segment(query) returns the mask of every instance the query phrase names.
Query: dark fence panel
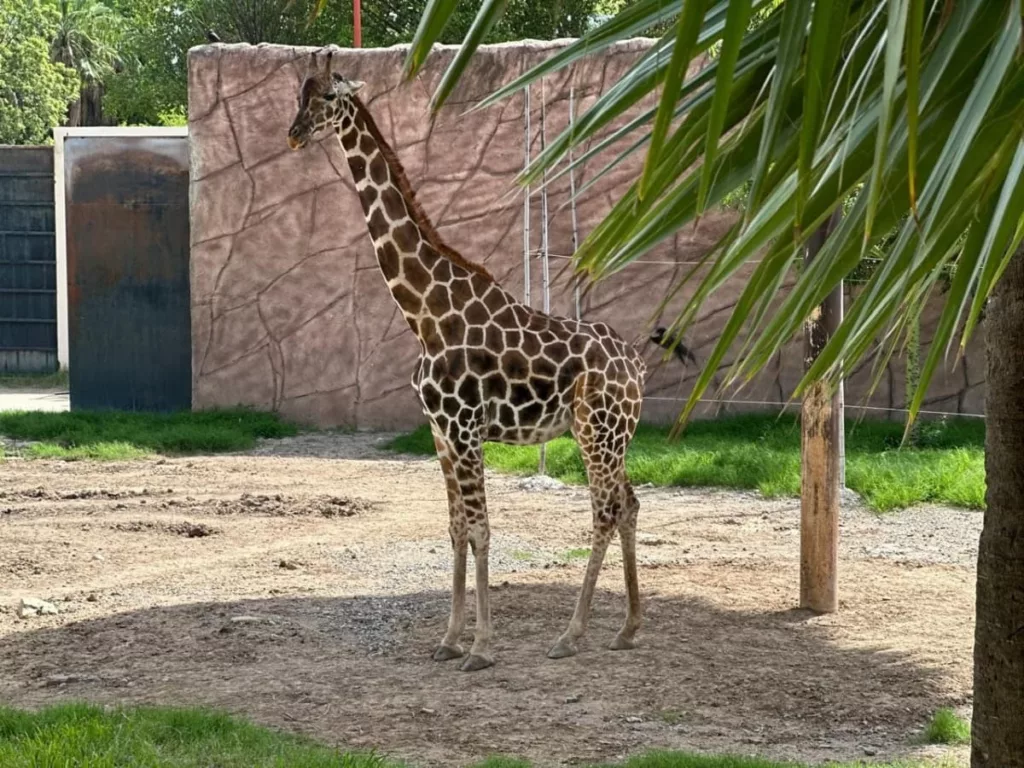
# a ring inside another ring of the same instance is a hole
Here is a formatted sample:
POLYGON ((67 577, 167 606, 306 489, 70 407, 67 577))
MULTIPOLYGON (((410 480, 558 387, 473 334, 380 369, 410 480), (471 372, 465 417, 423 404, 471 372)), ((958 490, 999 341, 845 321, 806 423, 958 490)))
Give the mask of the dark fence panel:
POLYGON ((107 408, 167 411, 191 408, 191 341, 189 274, 188 145, 186 137, 101 137, 68 137, 64 143, 67 234, 69 381, 71 409, 107 408))
POLYGON ((54 175, 52 147, 23 147, 1 146, 0 151, 0 373, 43 373, 56 371, 57 365, 57 333, 56 264, 54 226, 54 175))

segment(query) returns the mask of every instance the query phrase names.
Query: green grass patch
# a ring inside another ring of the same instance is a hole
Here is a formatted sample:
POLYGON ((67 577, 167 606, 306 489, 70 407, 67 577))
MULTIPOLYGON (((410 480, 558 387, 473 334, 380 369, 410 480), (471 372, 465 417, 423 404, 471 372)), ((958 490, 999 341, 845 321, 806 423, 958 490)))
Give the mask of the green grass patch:
POLYGON ((188 411, 167 414, 107 411, 65 412, 15 411, 0 412, 0 434, 15 440, 34 442, 23 451, 26 456, 37 458, 119 460, 132 459, 156 453, 180 455, 244 450, 252 447, 258 438, 278 438, 297 434, 297 428, 281 421, 275 414, 240 409, 192 412, 188 411))
MULTIPOLYGON (((800 437, 798 416, 749 414, 692 422, 680 441, 669 443, 667 429, 641 424, 627 455, 627 467, 634 484, 650 483, 660 486, 720 487, 757 490, 769 497, 798 495, 800 487, 800 437)), ((872 509, 883 512, 926 502, 944 503, 972 509, 984 508, 984 422, 978 418, 921 422, 915 445, 900 448, 904 425, 898 422, 863 420, 846 423, 847 486, 861 495, 872 509)), ((561 437, 547 444, 547 473, 563 482, 581 484, 587 481, 580 451, 571 437, 561 437)), ((523 475, 535 474, 538 465, 539 447, 487 443, 484 447, 486 465, 500 471, 523 475)), ((431 456, 435 450, 428 426, 392 440, 388 449, 402 453, 431 456)))
MULTIPOLYGON (((723 755, 705 755, 666 751, 654 751, 630 759, 622 763, 599 765, 588 764, 588 768, 808 768, 805 763, 783 762, 747 757, 723 755)), ((829 763, 830 768, 919 768, 952 766, 951 762, 944 760, 937 762, 922 762, 918 761, 887 763, 829 763)), ((530 762, 513 757, 495 756, 477 764, 474 768, 530 768, 530 762)))
MULTIPOLYGON (((197 709, 135 708, 104 708, 71 702, 32 712, 0 707, 0 764, 6 768, 51 768, 77 766, 84 768, 120 768, 124 766, 144 766, 148 768, 341 768, 401 768, 402 764, 371 753, 348 752, 317 744, 307 739, 256 726, 218 712, 197 709)), ((615 768, 807 768, 799 764, 740 757, 699 755, 675 752, 652 752, 618 764, 615 768)), ((530 768, 530 762, 515 757, 493 756, 477 764, 474 768, 530 768)), ((923 768, 937 763, 878 763, 874 768, 923 768)))
POLYGON ((54 373, 44 374, 10 374, 0 373, 0 389, 34 390, 39 389, 66 389, 68 385, 68 373, 65 369, 54 373))
POLYGON ((924 741, 931 744, 961 745, 970 743, 970 724, 950 709, 945 708, 937 711, 928 725, 924 734, 924 741))
POLYGON ((572 562, 586 560, 590 557, 591 552, 590 548, 574 548, 562 553, 561 558, 564 562, 572 562))
POLYGON ((225 715, 198 710, 180 710, 149 708, 106 710, 92 706, 72 704, 52 707, 35 713, 0 708, 0 764, 6 768, 52 768, 68 766, 87 766, 91 768, 118 768, 122 766, 146 766, 150 768, 364 768, 383 768, 385 761, 375 755, 344 753, 292 736, 257 727, 225 715))

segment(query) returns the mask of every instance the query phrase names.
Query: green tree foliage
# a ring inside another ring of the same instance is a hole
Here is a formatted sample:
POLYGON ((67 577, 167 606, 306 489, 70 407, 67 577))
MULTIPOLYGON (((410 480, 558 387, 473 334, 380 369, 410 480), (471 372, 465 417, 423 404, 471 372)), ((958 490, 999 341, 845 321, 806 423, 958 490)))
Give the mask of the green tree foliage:
POLYGON ((61 123, 68 105, 78 95, 78 79, 74 70, 50 59, 50 45, 58 29, 59 17, 55 3, 38 0, 0 0, 0 143, 21 144, 42 143, 48 141, 52 127, 61 123))
POLYGON ((301 45, 334 42, 344 43, 346 32, 351 37, 350 20, 346 26, 342 12, 333 9, 309 25, 309 6, 287 0, 257 0, 245 3, 215 0, 107 0, 125 20, 126 34, 121 46, 123 71, 106 81, 106 111, 120 121, 129 124, 181 124, 185 121, 187 98, 187 50, 207 42, 207 33, 212 31, 224 42, 269 42, 301 45))
MULTIPOLYGON (((545 40, 568 37, 577 37, 585 32, 597 0, 509 0, 502 15, 483 39, 484 44, 523 39, 545 40)), ((364 45, 372 47, 411 42, 426 4, 426 0, 402 0, 392 4, 377 2, 363 5, 364 45)), ((476 15, 476 3, 458 7, 437 41, 448 44, 459 43, 467 33, 476 15)), ((346 5, 345 0, 327 5, 326 13, 334 6, 346 5)))
POLYGON ((164 115, 173 115, 177 109, 184 113, 187 96, 186 54, 189 47, 203 42, 202 32, 187 13, 188 8, 161 0, 112 0, 116 9, 125 20, 126 33, 121 46, 123 70, 106 82, 105 110, 118 121, 129 124, 165 124, 164 115))
MULTIPOLYGON (((314 15, 315 0, 253 0, 242 4, 232 0, 105 0, 125 18, 126 34, 120 48, 125 70, 106 81, 105 111, 128 124, 169 124, 184 120, 187 93, 186 53, 189 48, 207 42, 207 31, 212 31, 224 42, 267 42, 297 45, 351 45, 353 21, 351 0, 327 3, 314 15)), ((509 0, 504 16, 490 31, 485 42, 498 42, 525 38, 544 39, 578 36, 585 31, 596 0, 509 0)), ((364 0, 362 4, 363 47, 383 47, 412 40, 427 0, 364 0)), ((459 42, 472 23, 476 10, 469 6, 454 16, 441 41, 459 42)))
POLYGON ((103 123, 102 107, 103 85, 115 72, 120 64, 119 49, 123 33, 123 18, 110 7, 99 0, 56 0, 59 13, 57 30, 51 42, 51 58, 76 71, 79 75, 81 96, 70 105, 67 125, 99 125, 103 123))

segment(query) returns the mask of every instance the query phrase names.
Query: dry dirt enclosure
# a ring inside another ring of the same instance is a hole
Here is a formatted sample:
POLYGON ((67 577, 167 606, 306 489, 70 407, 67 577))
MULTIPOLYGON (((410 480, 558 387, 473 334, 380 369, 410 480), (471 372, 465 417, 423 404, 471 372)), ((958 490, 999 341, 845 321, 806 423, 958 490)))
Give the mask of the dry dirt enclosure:
POLYGON ((974 558, 981 515, 948 509, 920 509, 880 518, 854 506, 843 511, 840 614, 816 618, 794 609, 798 580, 799 510, 795 500, 768 501, 751 494, 641 488, 641 584, 647 612, 639 649, 625 654, 604 650, 622 620, 624 601, 617 546, 605 566, 589 632, 574 659, 549 661, 544 654, 569 619, 584 566, 572 551, 587 545, 590 511, 585 489, 550 487, 509 477, 489 475, 497 666, 471 675, 429 657, 447 621, 450 559, 443 483, 436 462, 386 455, 374 446, 383 436, 316 435, 274 442, 244 455, 99 464, 11 460, 0 466, 0 702, 33 707, 71 697, 110 702, 215 705, 335 744, 377 749, 421 765, 461 765, 494 753, 522 755, 542 765, 613 759, 651 748, 690 748, 822 761, 889 758, 938 752, 913 743, 929 715, 939 706, 970 707, 974 558), (16 611, 19 597, 53 600, 61 614, 20 620, 16 611))

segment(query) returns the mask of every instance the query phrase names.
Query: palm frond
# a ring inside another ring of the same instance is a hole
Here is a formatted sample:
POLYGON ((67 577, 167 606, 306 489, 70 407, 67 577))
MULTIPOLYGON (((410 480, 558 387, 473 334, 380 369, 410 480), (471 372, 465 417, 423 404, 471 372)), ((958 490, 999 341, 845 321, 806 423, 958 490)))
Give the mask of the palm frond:
MULTIPOLYGON (((615 141, 633 139, 604 168, 617 167, 647 146, 636 181, 580 246, 573 260, 578 274, 591 281, 607 279, 741 188, 747 189, 743 216, 711 250, 702 269, 689 272, 671 293, 692 282, 690 297, 671 323, 673 335, 684 330, 713 292, 757 255, 760 259, 691 393, 684 418, 711 385, 722 359, 740 349, 724 384, 747 382, 802 330, 806 318, 839 283, 862 270, 863 256, 873 254, 872 268, 840 325, 793 393, 797 396, 815 381, 838 382, 873 354, 877 368, 906 341, 926 303, 945 302, 910 408, 916 414, 945 351, 969 339, 988 297, 1024 235, 1024 82, 1021 0, 870 0, 742 0, 667 4, 660 0, 640 0, 480 101, 484 107, 645 29, 671 21, 668 31, 603 95, 537 157, 518 179, 526 184, 557 173, 568 152, 591 161, 615 141), (809 236, 839 209, 846 213, 811 264, 804 266, 800 258, 809 236), (601 131, 619 118, 627 118, 610 140, 601 131), (640 104, 661 86, 659 105, 640 104)), ((419 67, 445 12, 457 0, 433 0, 408 58, 410 73, 419 67)), ((476 40, 467 38, 434 99, 439 107, 465 68, 476 40)))

